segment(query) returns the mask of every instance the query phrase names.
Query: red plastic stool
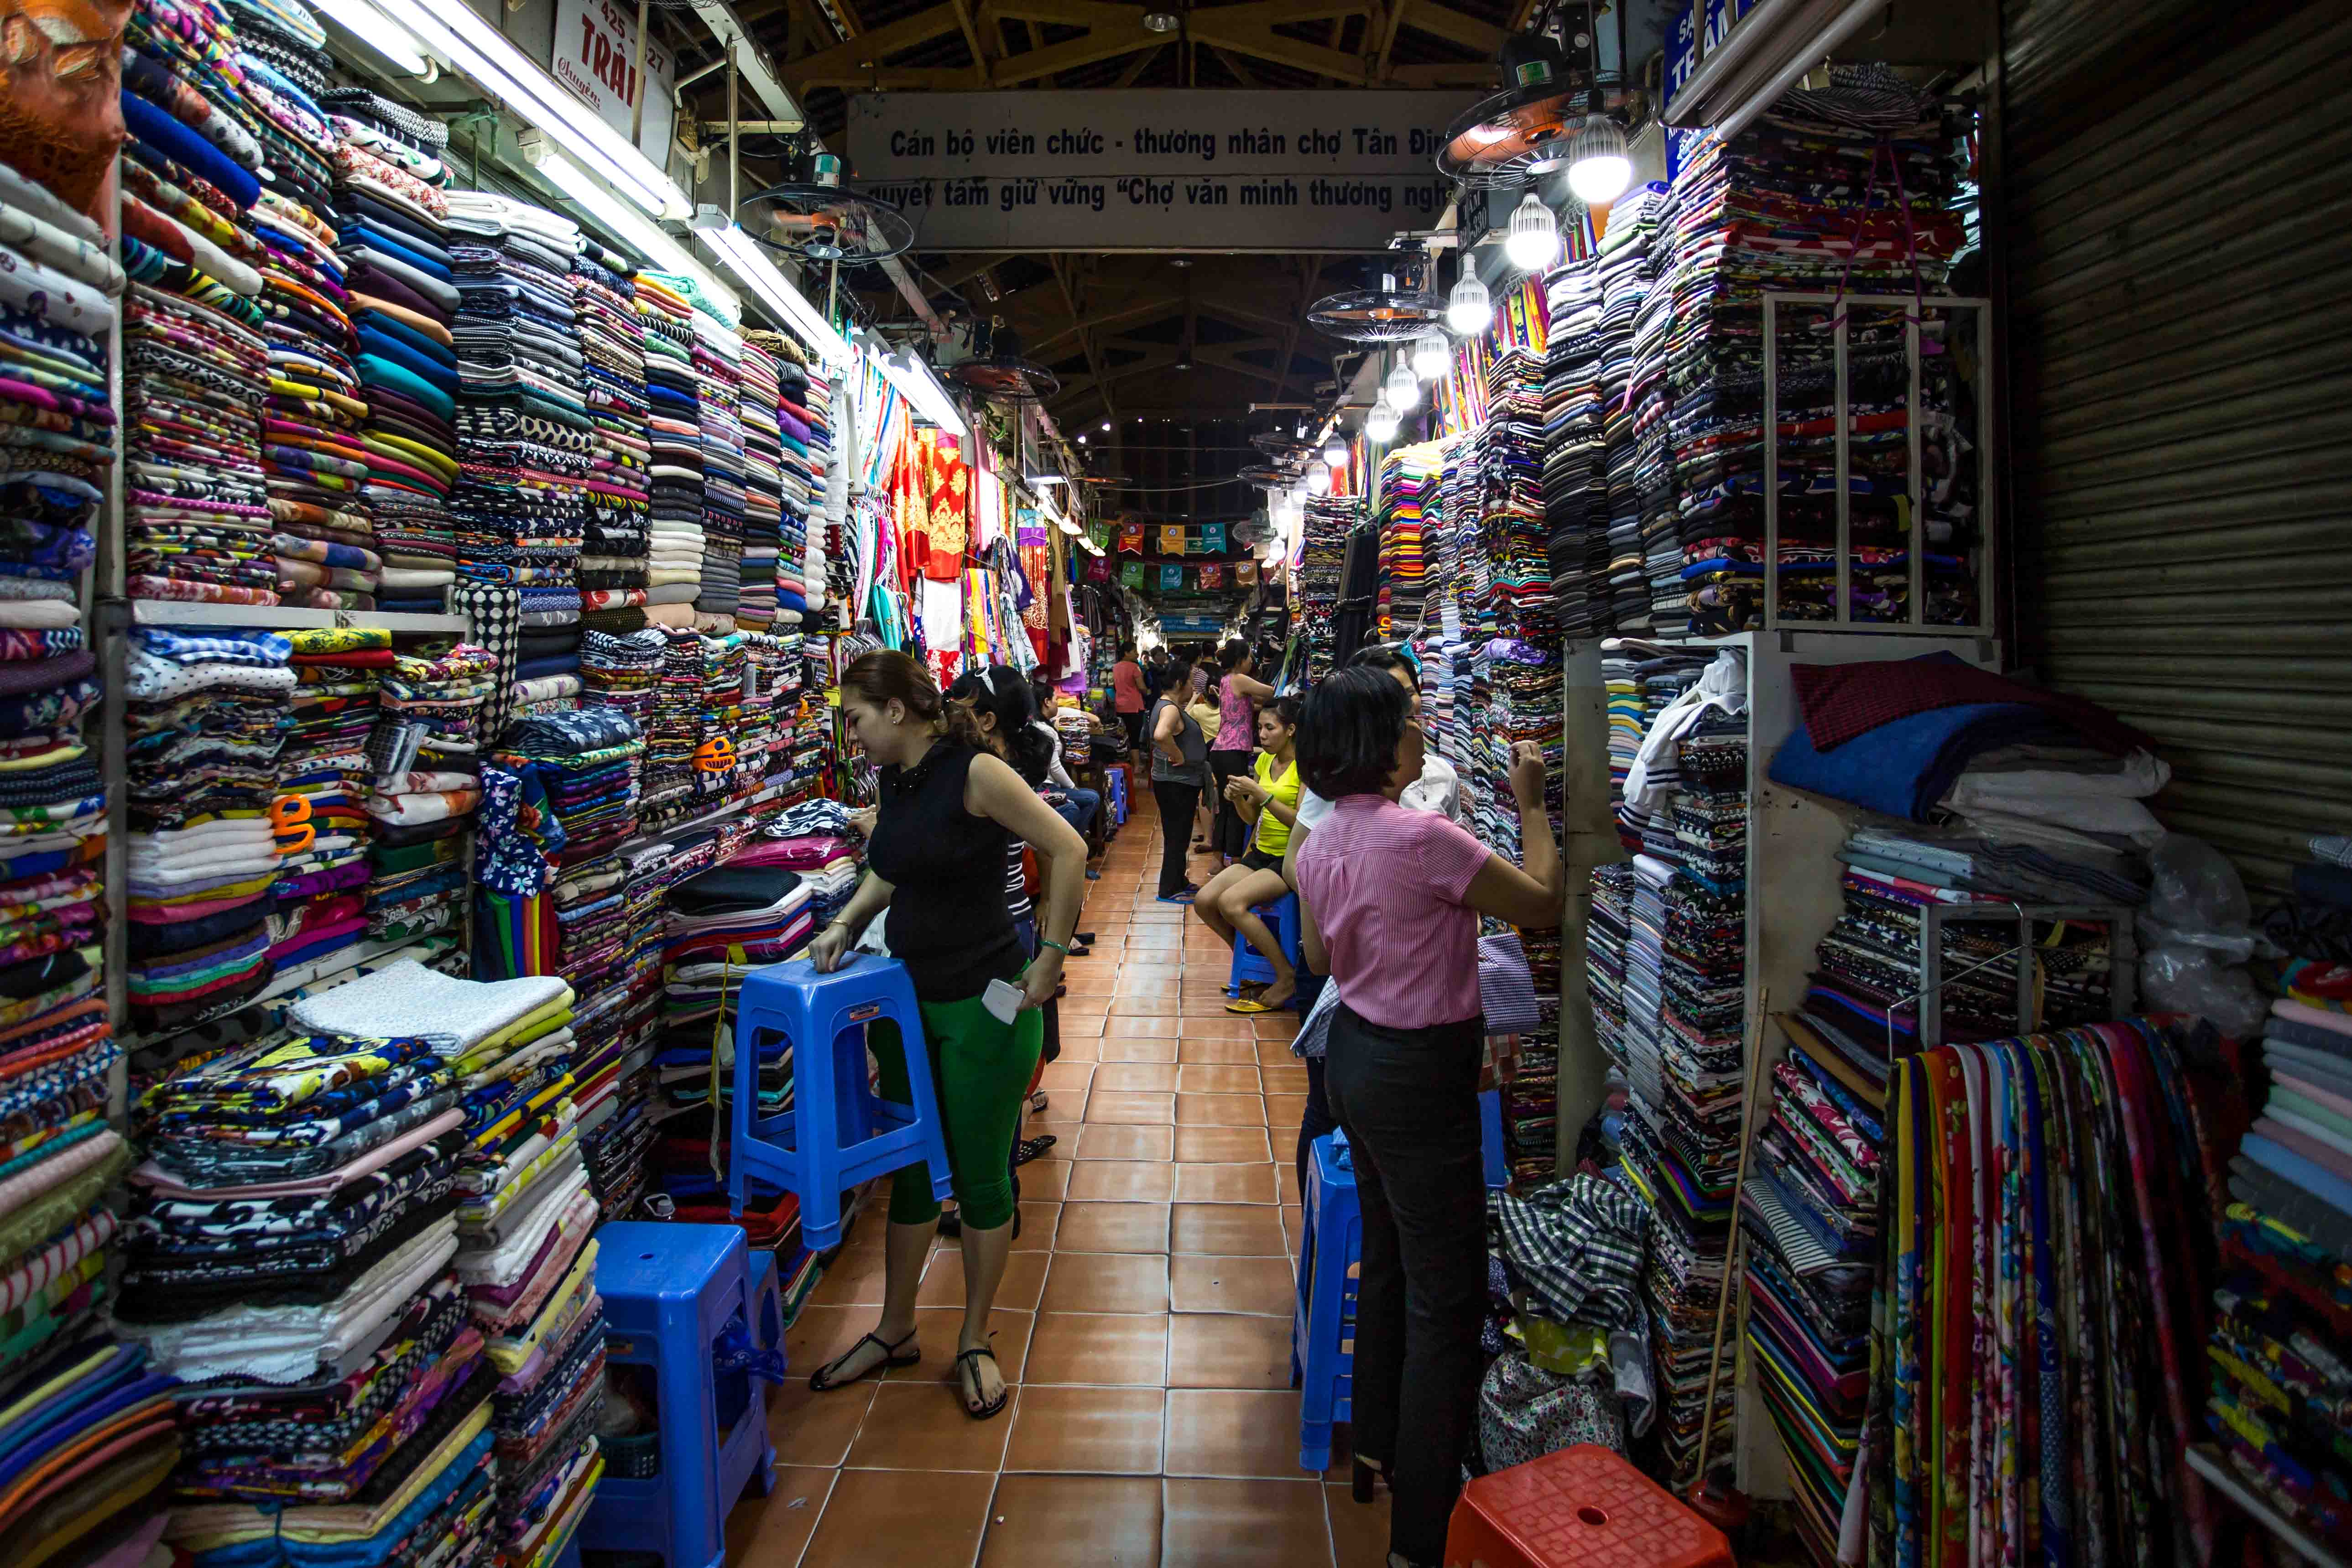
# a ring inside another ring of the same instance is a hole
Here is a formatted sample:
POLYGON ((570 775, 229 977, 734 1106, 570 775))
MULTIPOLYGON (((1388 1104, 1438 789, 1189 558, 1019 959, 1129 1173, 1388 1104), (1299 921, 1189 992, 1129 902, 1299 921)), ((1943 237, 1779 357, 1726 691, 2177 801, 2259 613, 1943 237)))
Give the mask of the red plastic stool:
POLYGON ((1609 1448, 1581 1444, 1469 1482, 1449 1520, 1445 1568, 1561 1568, 1590 1563, 1594 1568, 1733 1568, 1734 1560, 1727 1538, 1609 1448))

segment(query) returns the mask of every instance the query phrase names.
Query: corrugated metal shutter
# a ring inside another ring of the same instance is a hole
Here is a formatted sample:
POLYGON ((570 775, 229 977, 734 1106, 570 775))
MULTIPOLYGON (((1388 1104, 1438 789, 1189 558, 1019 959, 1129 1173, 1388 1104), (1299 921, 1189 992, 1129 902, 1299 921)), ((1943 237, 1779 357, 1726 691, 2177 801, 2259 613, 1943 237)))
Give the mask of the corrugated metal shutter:
POLYGON ((2170 826, 2205 837, 2231 854, 2257 891, 2283 889, 2311 833, 2352 831, 2352 120, 2326 105, 2352 68, 2352 12, 2338 4, 2306 6, 2250 36, 2234 7, 2206 7, 2190 35, 2171 7, 2032 3, 2009 6, 2000 198, 2006 216, 2019 648, 2054 686, 2096 699, 2158 738, 2176 776, 2156 806, 2170 826), (2117 61, 2100 57, 2102 12, 2115 48, 2127 47, 2136 16, 2150 20, 2182 68, 2131 79, 2138 98, 2086 121, 2076 92, 2112 96, 2117 61))

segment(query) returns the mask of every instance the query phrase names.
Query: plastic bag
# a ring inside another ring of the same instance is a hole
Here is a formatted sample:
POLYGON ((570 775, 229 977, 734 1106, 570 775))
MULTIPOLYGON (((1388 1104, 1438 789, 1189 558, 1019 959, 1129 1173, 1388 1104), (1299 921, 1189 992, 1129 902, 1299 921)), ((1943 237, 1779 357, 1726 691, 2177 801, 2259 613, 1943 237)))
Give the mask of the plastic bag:
POLYGON ((2137 923, 2147 946, 2179 945, 2207 948, 2226 955, 2228 962, 2242 962, 2252 955, 2258 937, 2252 924, 2251 902, 2237 870, 2225 856, 2200 838, 2180 834, 2168 834, 2148 855, 2152 891, 2137 923))
POLYGON ((2244 970, 2228 963, 2211 948, 2168 942, 2144 952, 2139 966, 2142 1011, 2153 1013, 2179 1013, 2200 1016, 2234 1039, 2251 1039, 2259 1034, 2269 1009, 2266 1002, 2244 970))

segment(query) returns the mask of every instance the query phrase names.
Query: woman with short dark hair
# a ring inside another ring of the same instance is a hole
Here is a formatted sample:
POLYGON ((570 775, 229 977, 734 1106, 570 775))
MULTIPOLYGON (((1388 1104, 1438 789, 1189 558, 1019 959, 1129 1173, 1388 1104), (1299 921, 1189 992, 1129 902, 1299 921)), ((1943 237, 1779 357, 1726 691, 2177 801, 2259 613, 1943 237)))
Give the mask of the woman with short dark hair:
POLYGON ((1164 855, 1157 890, 1160 902, 1190 905, 1197 891, 1187 875, 1187 849, 1193 816, 1208 778, 1206 737, 1199 722, 1185 711, 1183 699, 1190 689, 1192 667, 1181 659, 1163 667, 1158 674, 1147 730, 1152 750, 1151 784, 1160 819, 1164 855))
POLYGON ((1484 1041, 1475 944, 1481 913, 1528 928, 1559 923, 1566 880, 1544 807, 1542 753, 1528 742, 1512 746, 1508 779, 1520 813, 1527 869, 1509 864, 1440 813, 1404 809, 1398 796, 1423 774, 1423 745, 1411 696, 1390 672, 1361 666, 1335 672, 1307 694, 1297 750, 1307 785, 1334 804, 1291 860, 1303 900, 1312 906, 1339 998, 1331 1020, 1325 1078, 1329 1107, 1349 1137, 1362 1223, 1361 1269, 1352 1373, 1353 1433, 1358 1462, 1386 1471, 1392 1491, 1391 1563, 1423 1568, 1441 1563, 1482 1373, 1480 1339, 1486 1304, 1486 1205, 1477 1089, 1484 1041))

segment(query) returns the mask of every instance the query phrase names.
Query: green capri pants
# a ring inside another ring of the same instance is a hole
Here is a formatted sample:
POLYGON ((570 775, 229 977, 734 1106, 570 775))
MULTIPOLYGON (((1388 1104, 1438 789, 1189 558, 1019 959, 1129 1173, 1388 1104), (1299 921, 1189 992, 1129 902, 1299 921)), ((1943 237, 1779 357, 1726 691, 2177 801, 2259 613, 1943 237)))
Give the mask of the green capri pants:
MULTIPOLYGON (((1023 1009, 1010 1026, 998 1021, 977 996, 950 1003, 919 1002, 955 1196, 967 1229, 990 1230, 1010 1223, 1014 1214, 1011 1159, 1029 1087, 1043 1048, 1044 1015, 1040 1009, 1023 1009)), ((933 1222, 940 1212, 927 1165, 919 1163, 899 1169, 893 1177, 888 1219, 896 1226, 933 1222)), ((881 1019, 872 1026, 870 1044, 877 1060, 882 1098, 904 1103, 909 1099, 902 1036, 894 1023, 881 1019)))

